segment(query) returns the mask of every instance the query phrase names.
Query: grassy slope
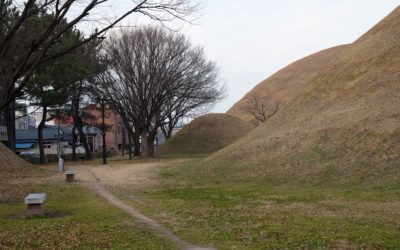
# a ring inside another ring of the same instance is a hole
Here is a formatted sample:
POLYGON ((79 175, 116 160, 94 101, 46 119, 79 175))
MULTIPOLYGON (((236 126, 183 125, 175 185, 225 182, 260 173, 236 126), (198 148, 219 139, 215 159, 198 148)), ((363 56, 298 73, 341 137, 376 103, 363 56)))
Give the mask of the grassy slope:
POLYGON ((22 159, 9 150, 4 144, 0 142, 0 178, 4 179, 9 178, 18 178, 36 175, 40 175, 41 173, 33 165, 26 161, 22 159))
POLYGON ((161 172, 163 187, 135 191, 159 209, 144 209, 150 214, 167 224, 185 238, 200 242, 210 241, 220 249, 278 249, 282 248, 395 249, 400 246, 399 216, 400 206, 400 139, 399 121, 400 115, 400 72, 400 8, 356 42, 342 49, 331 61, 326 63, 321 71, 270 121, 249 133, 231 145, 202 160, 189 161, 183 164, 166 167, 161 172))
POLYGON ((305 181, 312 183, 327 182, 353 183, 370 182, 385 184, 397 182, 400 175, 399 159, 400 145, 400 129, 398 125, 400 116, 400 74, 399 70, 400 60, 400 7, 360 39, 340 51, 299 94, 271 119, 233 144, 207 158, 210 168, 214 165, 229 166, 225 171, 234 175, 240 174, 244 179, 254 175, 258 178, 291 183, 305 181))
POLYGON ((232 143, 237 140, 252 129, 251 125, 233 116, 222 114, 208 114, 197 118, 185 127, 174 136, 165 144, 161 146, 156 151, 158 155, 199 155, 212 153, 232 143))
POLYGON ((292 100, 301 93, 305 86, 309 84, 328 63, 334 59, 341 51, 345 49, 348 45, 343 45, 321 51, 306 57, 293 63, 279 71, 260 83, 250 91, 240 100, 233 105, 226 113, 230 115, 236 116, 246 121, 252 121, 253 117, 246 111, 248 105, 246 100, 250 97, 255 96, 260 100, 264 100, 267 105, 267 109, 274 107, 276 103, 279 104, 280 110, 286 104, 292 100))
POLYGON ((399 184, 382 186, 364 185, 344 185, 332 184, 310 185, 306 183, 296 183, 296 185, 279 185, 256 178, 252 181, 246 181, 239 177, 226 176, 223 171, 227 167, 213 168, 212 172, 204 167, 204 161, 197 159, 178 165, 174 164, 163 168, 161 174, 162 182, 161 186, 140 190, 128 188, 120 192, 120 196, 131 194, 141 197, 145 205, 136 204, 142 211, 166 225, 184 239, 201 244, 211 244, 220 249, 324 249, 394 249, 400 245, 399 217, 400 205, 400 191, 399 184))
POLYGON ((0 249, 14 249, 18 248, 31 249, 75 249, 79 248, 98 249, 110 248, 119 249, 171 249, 175 247, 169 242, 151 233, 147 229, 143 228, 128 215, 104 201, 91 192, 76 185, 69 185, 43 179, 21 179, 11 180, 0 184, 0 249), (26 218, 23 199, 27 194, 33 192, 45 192, 48 197, 44 211, 50 215, 40 218, 26 218))

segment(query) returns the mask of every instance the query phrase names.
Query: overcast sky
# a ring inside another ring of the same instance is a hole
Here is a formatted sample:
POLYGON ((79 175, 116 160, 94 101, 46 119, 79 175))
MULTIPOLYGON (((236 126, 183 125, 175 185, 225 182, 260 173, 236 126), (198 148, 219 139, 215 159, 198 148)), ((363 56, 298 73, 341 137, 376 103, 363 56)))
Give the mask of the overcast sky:
POLYGON ((240 0, 197 0, 202 7, 201 16, 195 25, 186 25, 180 30, 190 37, 195 44, 203 46, 208 57, 217 62, 228 90, 228 97, 214 107, 213 112, 224 112, 257 84, 275 72, 294 61, 317 51, 338 45, 352 42, 367 31, 399 5, 399 0, 257 0, 246 1, 240 0))

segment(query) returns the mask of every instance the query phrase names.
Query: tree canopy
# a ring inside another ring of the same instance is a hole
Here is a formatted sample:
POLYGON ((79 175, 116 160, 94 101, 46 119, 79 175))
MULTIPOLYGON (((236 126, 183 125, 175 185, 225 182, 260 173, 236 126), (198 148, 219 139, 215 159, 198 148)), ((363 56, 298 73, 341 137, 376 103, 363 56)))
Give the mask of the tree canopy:
POLYGON ((218 70, 215 62, 206 59, 203 49, 199 47, 194 47, 185 36, 154 26, 126 29, 114 34, 104 45, 108 67, 107 71, 99 76, 99 81, 105 96, 107 96, 123 117, 133 124, 137 132, 141 134, 142 156, 153 156, 153 142, 158 129, 167 123, 171 123, 173 127, 179 118, 189 112, 214 103, 222 97, 224 92, 218 76, 218 70))
POLYGON ((100 17, 96 14, 104 5, 116 3, 112 0, 28 0, 24 2, 16 0, 0 0, 0 111, 22 94, 22 90, 37 67, 42 64, 53 60, 58 57, 69 53, 87 43, 102 36, 111 28, 128 16, 135 13, 144 15, 159 22, 169 21, 176 18, 184 19, 197 8, 187 0, 150 0, 132 1, 131 8, 113 18, 105 16, 103 22, 96 22, 100 17), (95 28, 81 40, 71 44, 55 53, 51 53, 51 48, 57 45, 62 39, 63 35, 71 31, 80 23, 87 22, 91 17, 92 23, 95 28))

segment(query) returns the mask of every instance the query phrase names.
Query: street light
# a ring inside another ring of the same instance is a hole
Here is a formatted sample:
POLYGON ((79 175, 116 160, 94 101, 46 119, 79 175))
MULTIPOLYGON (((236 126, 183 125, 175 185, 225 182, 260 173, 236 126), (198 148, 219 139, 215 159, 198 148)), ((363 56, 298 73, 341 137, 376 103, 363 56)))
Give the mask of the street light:
POLYGON ((105 102, 107 100, 104 97, 100 98, 100 104, 97 104, 98 109, 100 105, 101 109, 102 121, 101 132, 102 130, 103 147, 103 153, 102 151, 103 164, 107 164, 106 155, 106 134, 105 117, 105 108, 109 109, 107 104, 107 108, 105 102))

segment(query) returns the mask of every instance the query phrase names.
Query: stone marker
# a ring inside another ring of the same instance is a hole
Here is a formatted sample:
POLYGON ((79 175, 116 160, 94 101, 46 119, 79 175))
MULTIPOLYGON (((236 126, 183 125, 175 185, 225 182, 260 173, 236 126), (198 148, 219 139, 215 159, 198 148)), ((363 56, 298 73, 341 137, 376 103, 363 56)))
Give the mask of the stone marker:
POLYGON ((60 155, 58 163, 59 168, 59 172, 64 172, 64 160, 60 155))
POLYGON ((66 178, 66 182, 74 182, 74 179, 75 171, 69 170, 70 171, 65 171, 66 178))
POLYGON ((46 199, 46 194, 42 193, 38 194, 29 194, 29 195, 25 197, 25 204, 27 204, 28 205, 27 210, 27 214, 30 216, 43 215, 43 205, 46 199))

